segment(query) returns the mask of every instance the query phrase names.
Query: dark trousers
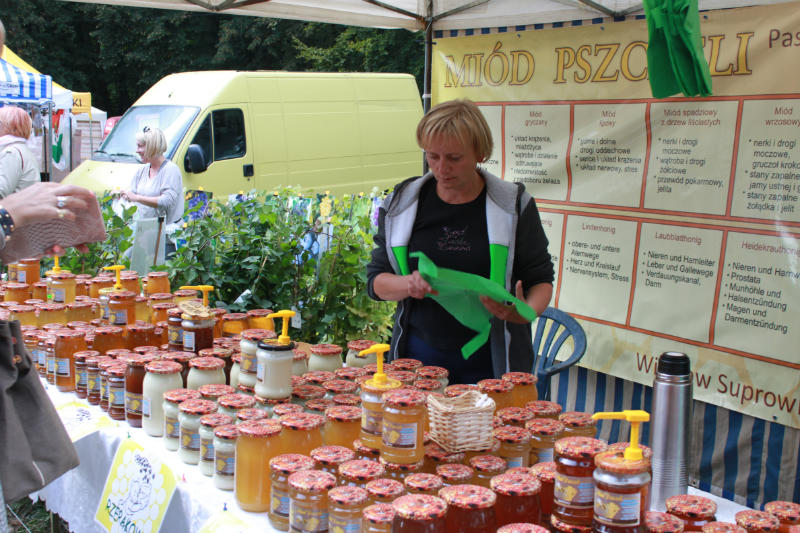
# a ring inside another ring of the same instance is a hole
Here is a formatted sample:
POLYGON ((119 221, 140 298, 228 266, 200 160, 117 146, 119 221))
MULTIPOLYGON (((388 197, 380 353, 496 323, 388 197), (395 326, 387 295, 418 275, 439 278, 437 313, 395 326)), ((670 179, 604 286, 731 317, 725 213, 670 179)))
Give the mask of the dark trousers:
POLYGON ((415 335, 408 335, 407 356, 422 361, 425 365, 440 366, 449 370, 449 384, 474 383, 483 379, 494 378, 492 365, 490 347, 488 342, 465 361, 459 348, 445 350, 431 346, 415 335))

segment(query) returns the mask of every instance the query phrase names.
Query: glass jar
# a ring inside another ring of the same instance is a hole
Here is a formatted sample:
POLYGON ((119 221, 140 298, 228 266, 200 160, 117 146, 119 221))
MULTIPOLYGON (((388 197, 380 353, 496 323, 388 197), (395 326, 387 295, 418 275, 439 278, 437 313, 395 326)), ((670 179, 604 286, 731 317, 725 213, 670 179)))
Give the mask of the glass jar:
POLYGON ((248 316, 244 313, 229 313, 222 315, 222 337, 231 337, 240 334, 248 328, 248 316))
POLYGON ((364 488, 367 483, 384 476, 385 470, 383 466, 377 461, 368 459, 355 459, 344 463, 339 466, 338 476, 340 485, 345 485, 358 486, 364 488))
POLYGON ((103 326, 95 329, 92 349, 99 352, 100 354, 104 354, 110 350, 125 348, 124 328, 116 326, 103 326))
POLYGON ((86 358, 87 374, 87 402, 91 405, 100 405, 101 389, 101 382, 98 364, 105 359, 103 356, 92 356, 86 358))
MULTIPOLYGON (((231 357, 232 363, 231 370, 229 378, 229 384, 234 387, 238 387, 240 384, 239 378, 240 374, 241 356, 241 352, 233 353, 231 357)), ((254 392, 254 387, 250 387, 254 392)))
POLYGON ((309 371, 325 370, 332 371, 342 367, 342 347, 332 344, 316 344, 311 347, 311 353, 308 362, 308 367, 309 371))
POLYGON ((342 367, 334 370, 334 378, 338 380, 342 380, 346 381, 355 382, 355 379, 361 376, 369 375, 363 368, 357 367, 342 367))
POLYGON ((183 385, 181 374, 182 367, 179 363, 167 360, 149 361, 145 366, 145 374, 142 386, 142 413, 141 426, 148 435, 155 437, 163 436, 164 426, 164 414, 163 401, 164 393, 171 390, 180 389, 183 385))
POLYGON ((312 450, 310 456, 315 462, 314 469, 328 472, 338 478, 338 469, 340 465, 348 461, 355 459, 355 453, 350 449, 343 446, 329 445, 325 445, 312 450))
POLYGON ((442 393, 449 383, 449 372, 446 368, 438 366, 423 366, 416 369, 417 379, 435 379, 439 381, 441 385, 441 391, 442 393))
POLYGON ((386 370, 386 375, 390 378, 394 379, 401 382, 404 387, 409 388, 413 388, 413 384, 416 379, 416 374, 411 371, 391 369, 392 370, 386 370))
POLYGON ((216 427, 214 430, 214 461, 213 482, 215 487, 221 490, 226 490, 230 491, 234 490, 235 484, 235 461, 236 443, 239 433, 238 426, 231 424, 216 427))
MULTIPOLYGON (((683 533, 683 520, 664 512, 648 511, 645 515, 645 533, 683 533)), ((733 524, 724 523, 728 526, 733 526, 737 530, 733 530, 729 527, 720 531, 712 530, 706 532, 705 528, 712 524, 720 524, 720 522, 713 522, 704 526, 704 533, 733 533, 745 533, 733 524)))
POLYGON ((16 305, 9 307, 10 315, 10 320, 18 320, 22 326, 27 325, 36 327, 38 324, 36 314, 36 307, 29 305, 16 305))
POLYGON ((383 398, 384 394, 395 389, 399 389, 403 384, 399 381, 388 378, 381 382, 377 382, 374 377, 365 381, 361 385, 362 413, 361 434, 360 439, 363 444, 371 448, 382 449, 383 431, 383 398))
POLYGON ((394 518, 394 510, 392 504, 374 504, 365 508, 362 514, 361 533, 392 533, 392 525, 394 518))
POLYGON ((431 379, 418 379, 413 382, 413 387, 418 390, 422 391, 425 393, 435 393, 443 395, 443 388, 439 380, 431 379))
POLYGON ((247 311, 247 329, 261 329, 275 331, 274 323, 272 318, 268 318, 268 315, 273 314, 273 311, 269 309, 253 309, 247 311))
POLYGON ((360 409, 361 403, 361 398, 356 394, 337 394, 332 397, 332 400, 335 406, 354 406, 360 409))
POLYGON ((68 323, 66 311, 66 307, 64 304, 54 303, 47 303, 39 305, 39 312, 37 324, 40 328, 48 324, 64 324, 68 323))
MULTIPOLYGON (((257 360, 256 382, 254 386, 256 394, 263 398, 283 398, 292 395, 291 376, 294 343, 284 344, 275 339, 263 339, 259 341, 256 354, 257 360)), ((246 330, 250 332, 260 330, 246 330)), ((240 382, 242 377, 240 372, 240 382)))
POLYGON ((528 409, 523 407, 512 406, 505 408, 496 411, 495 416, 500 420, 503 425, 507 425, 525 428, 526 422, 536 419, 534 413, 528 409))
POLYGON ((681 519, 684 523, 684 531, 702 531, 702 527, 706 524, 717 520, 715 516, 717 509, 716 503, 709 499, 701 496, 684 494, 672 496, 665 500, 665 506, 668 513, 681 519))
POLYGON ((512 392, 513 386, 510 382, 499 379, 487 379, 477 382, 480 392, 486 394, 494 400, 496 405, 496 410, 500 410, 504 408, 513 406, 512 392))
POLYGON ((237 424, 245 421, 267 419, 269 418, 267 414, 264 410, 257 408, 247 408, 236 411, 237 424))
POLYGON ((473 483, 490 489, 490 480, 494 477, 503 473, 507 467, 506 461, 499 457, 492 455, 481 455, 470 458, 469 463, 474 473, 473 483))
POLYGON ((190 464, 198 464, 200 459, 200 439, 199 430, 201 417, 216 412, 217 407, 215 403, 207 400, 199 399, 183 401, 179 406, 180 442, 180 447, 178 451, 179 458, 185 463, 190 464))
POLYGON ((541 484, 536 477, 530 474, 502 474, 491 479, 490 489, 496 493, 495 513, 498 527, 508 524, 525 521, 540 524, 541 520, 540 498, 541 484))
POLYGON ((562 412, 562 407, 558 403, 544 400, 537 400, 532 402, 527 403, 525 407, 533 412, 536 418, 549 418, 557 420, 562 412))
MULTIPOLYGON (((167 322, 167 327, 169 327, 169 321, 168 310, 177 308, 176 304, 169 302, 162 302, 164 301, 154 302, 151 299, 150 306, 151 312, 150 319, 151 323, 156 324, 162 322, 167 322)), ((182 345, 182 337, 181 339, 181 347, 182 345)))
POLYGON ((170 283, 167 272, 160 271, 158 272, 150 272, 145 279, 144 284, 144 294, 148 296, 159 293, 165 294, 171 292, 170 283))
POLYGON ((449 398, 453 398, 465 393, 469 391, 479 391, 478 385, 474 384, 456 384, 452 385, 448 385, 444 390, 445 397, 449 398))
POLYGON ((125 377, 126 401, 126 412, 125 417, 129 425, 133 427, 142 427, 143 405, 143 384, 145 376, 145 366, 149 363, 154 361, 155 357, 149 354, 132 354, 127 357, 127 368, 125 377))
MULTIPOLYGON (((257 355, 259 342, 262 340, 269 340, 277 338, 274 332, 262 329, 250 329, 243 332, 240 342, 240 349, 241 357, 238 383, 255 388, 257 381, 259 364, 257 355)), ((290 395, 290 392, 285 395, 290 395)))
POLYGON ((195 357, 189 361, 190 370, 187 379, 187 388, 196 390, 199 386, 207 384, 225 384, 224 361, 213 357, 195 357))
POLYGON ((212 477, 215 469, 214 431, 217 427, 232 424, 234 421, 232 417, 228 415, 220 413, 212 413, 201 416, 199 422, 199 437, 200 441, 199 462, 199 469, 202 474, 207 476, 212 477))
POLYGON ((198 298, 199 295, 197 290, 191 289, 180 289, 173 292, 174 299, 173 301, 177 304, 186 301, 199 299, 198 298))
MULTIPOLYGON (((289 403, 291 398, 271 399, 265 399, 253 394, 256 402, 256 406, 266 412, 268 417, 274 417, 274 407, 284 403, 289 403)), ((241 391, 245 389, 245 387, 240 385, 239 390, 241 391)))
POLYGON ((447 504, 442 498, 420 494, 410 494, 399 498, 393 502, 394 517, 392 531, 394 533, 441 533, 446 531, 446 524, 447 504))
POLYGON ((592 533, 591 527, 576 525, 565 522, 560 519, 555 515, 551 515, 549 525, 550 523, 550 530, 554 533, 592 533))
POLYGON ((180 431, 179 405, 187 400, 200 399, 199 391, 187 389, 176 389, 165 392, 163 395, 164 427, 163 436, 165 448, 171 451, 179 450, 180 442, 181 429, 180 431))
POLYGON ((376 343, 374 341, 363 339, 357 340, 349 341, 347 345, 348 351, 345 360, 346 367, 363 367, 370 363, 376 363, 376 354, 368 354, 363 357, 358 357, 359 352, 367 349, 376 343))
POLYGON ((149 324, 151 323, 151 310, 149 306, 149 300, 144 296, 137 295, 134 299, 134 313, 135 321, 140 322, 145 322, 149 324))
POLYGON ((281 416, 280 421, 283 427, 283 440, 285 444, 285 449, 308 456, 312 450, 322 445, 322 436, 321 429, 324 422, 324 416, 307 413, 294 413, 281 416))
POLYGON ((31 293, 32 299, 38 299, 43 304, 47 299, 47 285, 45 281, 39 281, 32 285, 31 293))
POLYGON ((271 493, 268 517, 271 524, 274 528, 283 531, 289 530, 290 499, 288 481, 289 476, 296 472, 313 470, 315 462, 308 456, 293 453, 276 456, 269 460, 269 466, 271 486, 271 493))
POLYGON ((325 424, 323 432, 323 439, 326 445, 334 445, 352 448, 354 440, 358 439, 360 434, 361 422, 361 409, 354 406, 334 406, 325 410, 325 424))
POLYGON ((97 352, 89 350, 74 352, 73 356, 75 373, 75 393, 78 398, 85 399, 88 395, 87 390, 88 378, 86 358, 96 355, 100 355, 97 352))
POLYGON ((171 308, 167 309, 167 325, 168 347, 169 351, 183 351, 182 310, 176 306, 171 308))
POLYGON ((645 522, 645 514, 650 505, 650 463, 649 459, 633 460, 625 460, 624 451, 612 450, 599 453, 595 456, 595 469, 593 475, 595 486, 594 502, 593 531, 604 533, 638 533, 645 522))
POLYGON ((369 504, 380 503, 390 503, 399 497, 406 494, 405 486, 402 481, 391 478, 380 478, 368 482, 365 487, 369 500, 369 504))
POLYGON ((789 533, 789 528, 796 525, 800 525, 800 504, 794 502, 784 501, 772 501, 765 504, 764 510, 778 518, 780 522, 780 533, 789 533))
POLYGON ((573 411, 560 414, 559 419, 564 425, 563 437, 567 437, 578 436, 594 438, 597 432, 597 421, 593 419, 591 414, 582 412, 573 411))
POLYGON ((409 474, 404 480, 404 486, 409 494, 425 494, 435 496, 442 487, 443 489, 443 483, 440 477, 434 474, 419 472, 420 473, 409 474))
MULTIPOLYGON (((39 374, 42 374, 42 361, 40 361, 39 348, 39 329, 32 329, 27 331, 23 331, 23 341, 27 350, 31 357, 31 359, 35 366, 39 374)), ((47 360, 43 360, 45 366, 47 360)))
POLYGON ((67 304, 75 301, 76 285, 75 275, 69 272, 58 272, 50 275, 50 286, 53 297, 52 301, 55 303, 67 304))
POLYGON ((407 475, 419 473, 424 463, 420 461, 416 463, 394 463, 387 461, 382 457, 380 457, 379 462, 384 468, 385 472, 384 477, 398 481, 402 483, 407 475))
POLYGON ((121 291, 114 291, 110 293, 108 302, 109 314, 109 323, 116 326, 126 326, 135 322, 135 292, 123 290, 121 291))
POLYGON ((31 287, 28 283, 8 282, 5 286, 4 302, 16 302, 21 304, 26 300, 31 298, 31 287))
POLYGON ((399 389, 383 393, 382 424, 381 458, 391 463, 406 464, 414 464, 423 460, 425 451, 423 443, 424 421, 426 411, 425 398, 424 394, 419 391, 411 389, 399 389))
POLYGON ((45 334, 43 342, 46 360, 46 381, 50 384, 56 385, 56 369, 55 344, 56 340, 54 332, 58 330, 48 330, 45 334))
POLYGON ((304 532, 309 531, 328 531, 329 526, 328 501, 328 491, 336 486, 336 479, 330 473, 314 470, 309 470, 292 473, 288 479, 290 502, 290 510, 289 517, 290 531, 304 532))
POLYGON ((539 462, 528 470, 539 480, 541 485, 540 498, 541 516, 542 514, 541 524, 545 525, 550 524, 550 517, 552 513, 554 494, 554 485, 556 473, 556 466, 555 462, 539 462))
POLYGON ((55 361, 55 383, 58 390, 62 392, 70 392, 75 390, 76 377, 74 359, 74 353, 87 350, 84 332, 65 329, 55 331, 54 355, 55 361))
POLYGON ((107 368, 108 398, 108 413, 110 417, 115 420, 125 420, 125 374, 127 365, 123 363, 114 363, 107 368))
POLYGON ((31 352, 31 356, 37 364, 37 369, 39 374, 46 379, 47 375, 47 363, 48 365, 47 357, 46 342, 49 335, 46 331, 38 330, 31 331, 32 340, 35 335, 36 347, 35 352, 31 352))
POLYGON ((492 531, 496 530, 495 506, 496 496, 491 490, 475 485, 457 485, 443 488, 440 492, 440 497, 448 504, 448 511, 446 517, 446 532, 474 533, 492 531))
POLYGON ((526 422, 526 428, 531 436, 530 466, 540 462, 548 462, 553 460, 555 442, 563 436, 564 425, 557 420, 546 418, 537 418, 526 422))
POLYGON ((292 387, 292 397, 291 402, 302 406, 305 408, 307 401, 314 400, 323 399, 325 395, 325 391, 321 386, 306 384, 301 385, 296 385, 292 387))
POLYGON ((9 265, 9 281, 13 281, 21 283, 26 283, 32 286, 35 283, 40 281, 41 277, 40 259, 36 258, 24 258, 15 263, 15 277, 12 279, 11 273, 12 265, 9 265))
POLYGON ((113 278, 106 276, 97 276, 90 280, 89 292, 89 296, 96 299, 100 297, 100 289, 111 288, 115 285, 115 281, 113 278))
MULTIPOLYGON (((218 411, 232 417, 236 417, 237 412, 246 409, 251 409, 255 407, 255 397, 239 393, 235 393, 222 396, 219 399, 218 411)), ((264 413, 264 417, 266 417, 266 413, 264 413)))
POLYGON ((95 318, 94 306, 92 302, 84 301, 74 301, 74 302, 67 304, 67 317, 70 323, 80 321, 88 323, 95 318))
POLYGON ((273 406, 273 418, 279 419, 285 415, 303 412, 303 407, 297 404, 284 402, 273 406))
POLYGON ((356 454, 356 459, 367 459, 377 461, 379 460, 380 450, 379 448, 372 448, 368 446, 364 445, 361 439, 354 440, 352 445, 354 450, 356 454))
POLYGON ((204 314, 199 310, 192 314, 184 312, 181 316, 182 320, 181 324, 183 351, 191 351, 197 353, 203 349, 213 347, 213 334, 214 322, 213 318, 206 313, 204 314))
POLYGON ((328 370, 310 370, 302 375, 305 384, 320 386, 327 382, 335 379, 335 372, 328 370))
POLYGON ((162 359, 176 362, 180 364, 182 368, 181 372, 181 376, 183 383, 183 387, 186 387, 188 376, 190 370, 189 361, 197 356, 193 352, 173 351, 168 351, 161 355, 162 359))
POLYGON ((340 379, 332 379, 321 384, 326 391, 326 398, 332 399, 337 394, 353 394, 358 390, 358 386, 352 381, 340 379))
POLYGON ((233 351, 231 348, 216 347, 206 348, 198 352, 198 356, 204 357, 211 356, 223 360, 225 364, 224 369, 226 379, 226 383, 230 383, 230 374, 233 363, 232 357, 233 351))
POLYGON ((466 465, 458 463, 452 463, 450 464, 442 464, 437 466, 435 472, 442 480, 444 487, 467 484, 471 484, 474 476, 474 472, 472 468, 466 465))
POLYGON ((120 276, 120 282, 122 286, 124 291, 132 292, 137 296, 140 292, 139 277, 137 273, 133 271, 123 271, 120 276))
POLYGON ((329 531, 336 532, 361 532, 362 513, 368 502, 368 496, 367 491, 359 487, 347 486, 340 486, 329 489, 328 496, 328 523, 329 531))
POLYGON ((747 531, 747 533, 778 533, 781 525, 780 520, 776 516, 764 511, 752 510, 751 509, 736 512, 735 517, 736 524, 747 531))
POLYGON ((100 379, 101 394, 99 406, 102 410, 107 412, 109 407, 108 368, 118 363, 119 362, 111 358, 107 358, 99 363, 98 364, 100 379))
POLYGON ((139 322, 141 323, 132 324, 126 327, 126 349, 133 350, 138 347, 145 346, 151 346, 154 339, 154 333, 155 327, 153 324, 139 322))
MULTIPOLYGON (((199 386, 197 390, 200 392, 202 398, 208 400, 213 401, 219 405, 219 399, 224 396, 236 394, 236 390, 232 386, 225 384, 218 384, 207 384, 199 386)), ((233 413, 228 413, 231 417, 236 415, 233 413)))
POLYGON ((554 495, 552 515, 559 520, 572 525, 590 528, 592 524, 594 497, 594 483, 593 474, 595 467, 594 458, 597 454, 606 450, 607 446, 603 441, 588 437, 566 437, 557 441, 555 445, 555 461, 557 470, 554 487, 554 495))
POLYGON ((292 376, 301 376, 308 372, 308 354, 300 349, 296 348, 293 350, 292 365, 292 376))
POLYGON ((494 438, 500 442, 500 448, 496 454, 507 462, 508 468, 521 467, 529 467, 530 453, 531 449, 529 432, 524 428, 513 426, 501 426, 493 430, 494 438))
POLYGON ((422 471, 428 473, 435 474, 437 466, 444 464, 464 463, 465 459, 465 455, 464 452, 458 452, 452 453, 448 452, 434 442, 425 445, 425 459, 422 471))
POLYGON ((392 370, 417 372, 416 370, 424 366, 423 362, 419 360, 411 358, 397 358, 391 361, 392 370))

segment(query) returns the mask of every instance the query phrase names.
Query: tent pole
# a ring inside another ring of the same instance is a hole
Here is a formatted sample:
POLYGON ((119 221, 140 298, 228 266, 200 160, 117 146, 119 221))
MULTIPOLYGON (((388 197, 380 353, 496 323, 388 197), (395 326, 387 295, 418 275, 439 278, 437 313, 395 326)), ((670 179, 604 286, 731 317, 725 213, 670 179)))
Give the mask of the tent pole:
MULTIPOLYGON (((424 113, 428 112, 431 106, 432 80, 432 56, 433 34, 433 15, 432 0, 428 0, 427 5, 427 12, 425 32, 425 48, 424 71, 423 106, 424 113)), ((423 175, 428 172, 428 165, 423 153, 423 175)))

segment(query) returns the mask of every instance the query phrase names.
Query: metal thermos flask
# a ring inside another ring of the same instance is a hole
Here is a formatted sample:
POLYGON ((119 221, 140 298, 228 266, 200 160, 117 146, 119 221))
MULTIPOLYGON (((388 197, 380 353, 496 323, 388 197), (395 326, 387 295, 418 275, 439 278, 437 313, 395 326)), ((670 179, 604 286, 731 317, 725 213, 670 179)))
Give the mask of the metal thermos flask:
POLYGON ((658 359, 653 389, 651 424, 651 446, 653 453, 652 459, 651 510, 665 511, 665 500, 673 495, 686 494, 688 485, 688 476, 687 467, 692 400, 692 378, 690 368, 690 360, 686 354, 677 352, 664 352, 658 359))

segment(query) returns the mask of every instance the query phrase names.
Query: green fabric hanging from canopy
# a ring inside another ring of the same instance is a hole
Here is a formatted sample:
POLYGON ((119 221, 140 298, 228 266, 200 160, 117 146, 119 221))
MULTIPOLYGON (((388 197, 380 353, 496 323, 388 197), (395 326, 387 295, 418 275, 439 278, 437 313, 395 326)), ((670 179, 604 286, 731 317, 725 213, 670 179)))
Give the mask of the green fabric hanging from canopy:
POLYGON ((711 95, 712 85, 708 64, 703 56, 697 0, 643 0, 648 27, 649 39, 647 52, 649 81, 654 98, 663 98, 672 96, 680 92, 689 97, 711 95))
POLYGON ((535 320, 537 314, 527 303, 518 299, 496 282, 480 276, 451 269, 439 268, 423 252, 412 252, 409 257, 418 258, 418 271, 438 294, 426 295, 438 303, 463 325, 478 333, 461 348, 462 356, 467 359, 489 340, 492 315, 480 301, 479 296, 486 296, 498 302, 512 302, 519 314, 529 321, 535 320))

